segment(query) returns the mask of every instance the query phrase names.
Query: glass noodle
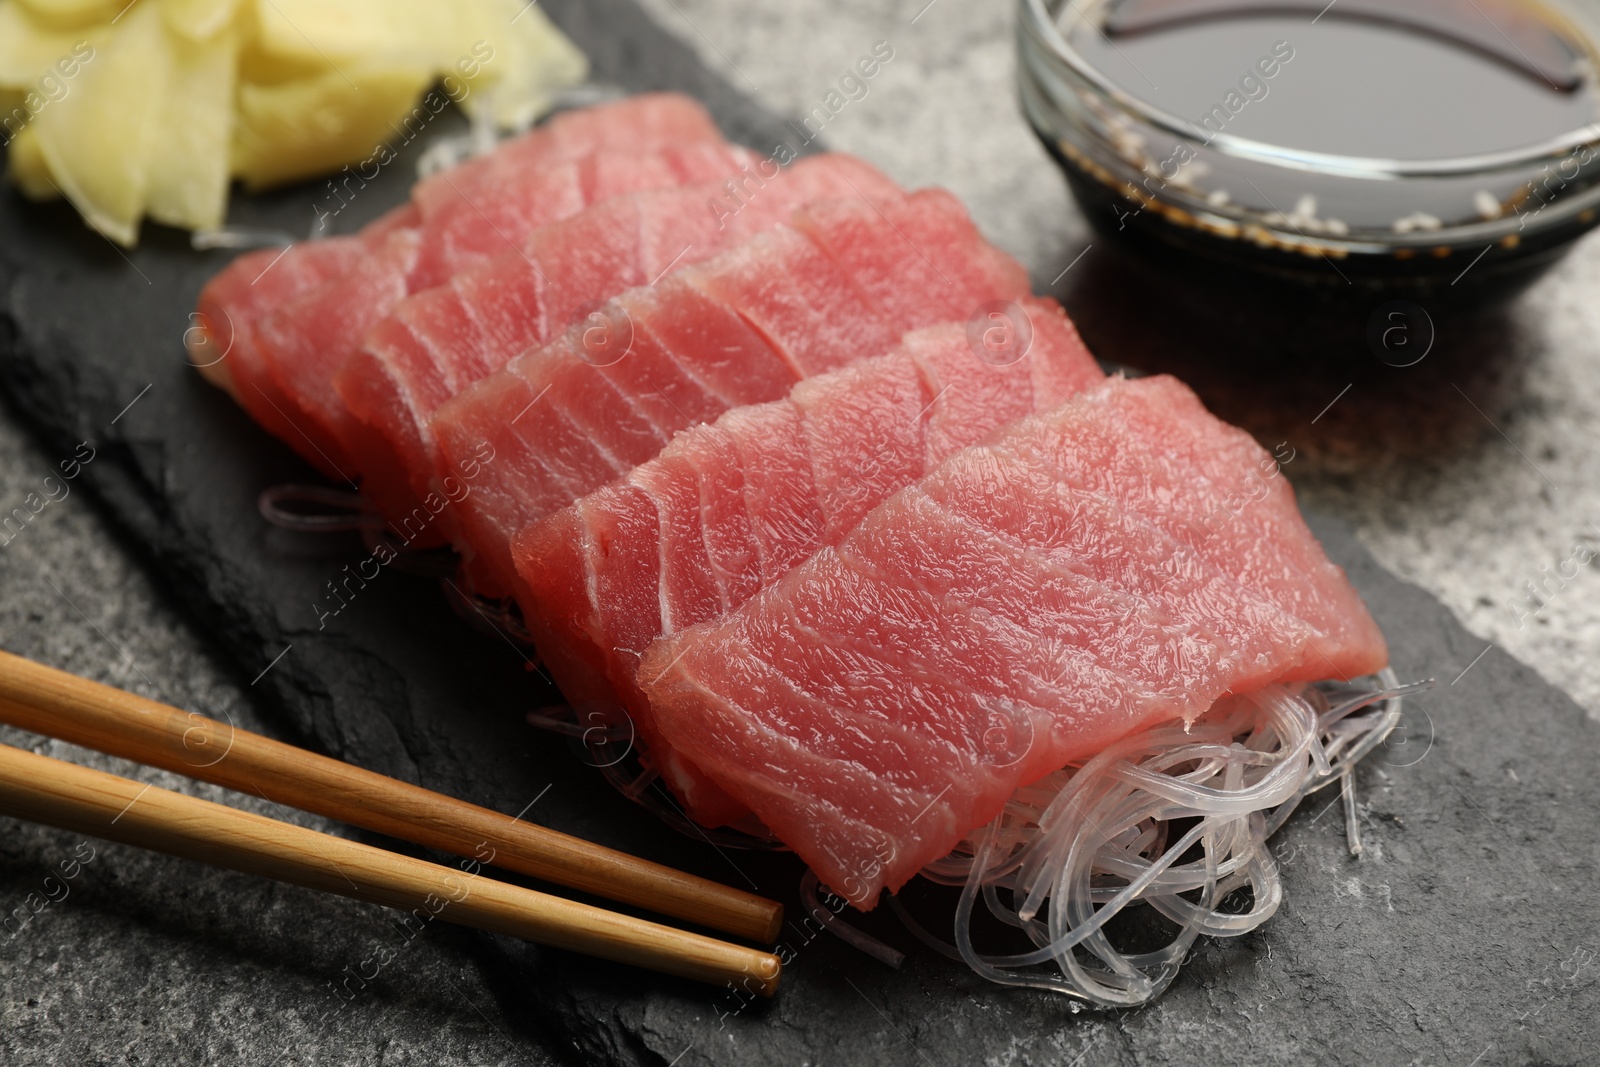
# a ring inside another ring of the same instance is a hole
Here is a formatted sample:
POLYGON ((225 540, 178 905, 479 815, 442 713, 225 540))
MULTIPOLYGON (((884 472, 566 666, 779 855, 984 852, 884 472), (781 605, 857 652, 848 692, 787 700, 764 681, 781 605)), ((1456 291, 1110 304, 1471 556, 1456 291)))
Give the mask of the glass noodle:
POLYGON ((1350 850, 1360 853, 1352 771, 1399 723, 1402 697, 1432 683, 1400 687, 1388 670, 1371 685, 1270 686, 1252 695, 1224 699, 1188 728, 1169 723, 1119 741, 1080 766, 1069 767, 1018 791, 998 818, 976 830, 950 855, 923 868, 924 878, 961 889, 950 943, 929 933, 894 896, 889 905, 917 937, 995 983, 1051 990, 1100 1008, 1147 1004, 1169 985, 1198 936, 1230 937, 1253 931, 1276 912, 1284 893, 1268 841, 1306 796, 1338 782, 1343 790, 1350 850), (1107 937, 1106 924, 1134 904, 1147 904, 1178 927, 1163 948, 1124 953, 1107 937), (980 907, 1033 942, 1032 951, 985 956, 973 945, 973 920, 980 907), (1223 907, 1236 890, 1250 888, 1250 909, 1238 914, 1223 907))

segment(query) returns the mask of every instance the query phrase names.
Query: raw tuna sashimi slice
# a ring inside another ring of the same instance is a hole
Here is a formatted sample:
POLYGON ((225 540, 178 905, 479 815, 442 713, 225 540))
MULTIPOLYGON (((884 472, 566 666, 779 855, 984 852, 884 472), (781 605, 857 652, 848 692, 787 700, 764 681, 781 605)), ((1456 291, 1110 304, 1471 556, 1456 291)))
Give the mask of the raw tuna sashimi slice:
POLYGON ((800 379, 886 352, 909 330, 953 319, 964 321, 989 300, 1021 299, 1028 291, 1021 265, 986 244, 954 197, 932 189, 883 205, 857 199, 814 205, 796 213, 795 224, 773 228, 704 263, 673 273, 655 286, 631 290, 607 305, 599 321, 576 324, 562 339, 520 357, 441 407, 432 425, 448 477, 486 446, 493 455, 464 499, 451 509, 475 588, 486 595, 505 595, 514 589, 509 543, 517 532, 656 455, 672 434, 737 406, 779 399, 800 379), (868 295, 890 289, 895 284, 921 291, 916 302, 884 306, 868 295))
POLYGON ((1030 299, 1017 305, 1031 320, 1031 343, 992 362, 978 354, 963 322, 911 332, 895 352, 800 382, 784 400, 731 410, 715 423, 683 432, 656 458, 519 534, 512 548, 523 587, 523 614, 545 663, 573 706, 619 704, 632 721, 647 754, 695 820, 710 826, 732 821, 746 811, 692 764, 666 748, 635 678, 640 655, 652 640, 731 611, 825 545, 835 544, 885 498, 920 478, 941 460, 1016 418, 1051 408, 1105 378, 1054 301, 1030 299))
POLYGON ((417 182, 410 197, 425 218, 459 201, 462 193, 497 198, 526 177, 530 170, 577 160, 600 150, 650 152, 664 146, 723 141, 720 133, 704 107, 690 97, 676 93, 645 93, 609 103, 559 113, 528 133, 499 145, 493 152, 417 182))
POLYGON ((646 150, 606 148, 568 163, 524 172, 503 188, 468 193, 425 219, 421 227, 426 235, 413 289, 442 283, 452 276, 502 254, 516 251, 535 228, 574 214, 591 205, 632 192, 722 180, 744 174, 760 164, 759 156, 747 149, 721 142, 699 141, 681 145, 658 144, 646 150))
POLYGON ((418 217, 409 203, 375 220, 362 235, 330 238, 252 251, 236 258, 203 287, 185 340, 192 362, 209 382, 228 392, 269 431, 284 439, 297 435, 284 412, 293 410, 267 375, 256 350, 255 328, 260 320, 285 303, 346 272, 380 246, 389 233, 413 225, 418 217))
POLYGON ((289 303, 257 325, 256 336, 260 355, 275 383, 290 399, 298 439, 314 443, 306 459, 348 473, 356 469, 342 446, 343 428, 350 417, 332 385, 333 377, 345 360, 357 350, 364 335, 408 295, 446 280, 453 271, 487 259, 490 241, 494 251, 517 250, 533 228, 576 214, 588 206, 630 192, 726 178, 754 162, 747 150, 719 144, 698 143, 649 155, 601 152, 579 161, 526 174, 514 197, 502 198, 469 218, 444 212, 417 228, 392 233, 376 252, 345 273, 289 303))
POLYGON ((1375 671, 1385 658, 1383 637, 1339 567, 1330 562, 1300 516, 1289 481, 1279 474, 1278 462, 1241 430, 1210 418, 1192 392, 1175 379, 1162 376, 1141 382, 1139 392, 1105 390, 1083 396, 1082 402, 1057 412, 1049 433, 1035 436, 1032 446, 1048 453, 1048 464, 1059 480, 1109 497, 1125 509, 1146 514, 1168 534, 1287 614, 1303 619, 1311 633, 1300 660, 1279 669, 1275 680, 1348 679, 1375 671), (1135 440, 1126 442, 1109 434, 1108 426, 1132 428, 1135 440), (1186 481, 1205 487, 1202 493, 1179 491, 1186 481))
POLYGON ((789 218, 795 208, 823 199, 898 197, 898 189, 871 166, 845 155, 807 157, 767 180, 752 172, 738 179, 642 192, 609 199, 572 217, 535 230, 519 252, 511 252, 404 300, 367 334, 361 350, 347 360, 334 380, 339 396, 355 419, 343 445, 363 474, 362 489, 387 516, 409 513, 429 490, 438 459, 427 424, 440 404, 528 349, 541 344, 611 296, 656 281, 669 270, 697 263, 789 218), (732 186, 744 206, 732 212, 726 186, 732 186))
POLYGON ((380 246, 394 230, 418 226, 424 216, 419 204, 462 200, 457 190, 475 191, 479 175, 493 174, 500 183, 540 168, 573 162, 604 149, 647 153, 662 146, 723 143, 719 133, 701 105, 680 94, 646 94, 616 102, 567 112, 491 153, 423 182, 414 189, 412 200, 370 223, 359 235, 302 242, 287 249, 266 249, 240 256, 208 283, 201 295, 195 322, 186 336, 195 363, 210 381, 233 394, 266 428, 287 441, 304 441, 285 413, 294 410, 255 358, 254 332, 258 320, 296 297, 345 272, 365 253, 380 246))
POLYGON ((1180 455, 1213 485, 1217 495, 1211 511, 1196 517, 1198 550, 1229 561, 1230 572, 1286 611, 1305 620, 1318 633, 1301 664, 1279 680, 1352 679, 1381 668, 1387 658, 1383 636, 1341 568, 1331 562, 1305 524, 1288 479, 1278 475, 1278 465, 1245 431, 1222 422, 1213 428, 1199 399, 1178 380, 1159 376, 1146 388, 1159 393, 1162 409, 1182 417, 1152 418, 1153 405, 1131 403, 1127 393, 1107 393, 1104 398, 1116 417, 1135 427, 1149 446, 1152 466, 1164 457, 1180 455), (1226 520, 1240 524, 1249 536, 1230 541, 1222 532, 1226 520))
MULTIPOLYGON (((1294 674, 1304 660, 1312 629, 1274 605, 1282 591, 1249 582, 1259 568, 1274 575, 1306 559, 1333 570, 1308 530, 1281 518, 1293 496, 1273 494, 1231 510, 1218 476, 1247 479, 1271 460, 1261 448, 1246 449, 1172 379, 1113 380, 1051 412, 1012 424, 883 503, 835 547, 827 547, 732 613, 657 641, 645 653, 638 674, 666 741, 757 814, 835 890, 865 908, 995 816, 1015 790, 1143 726, 1165 720, 1191 721, 1221 696, 1294 674), (1151 426, 1182 424, 1185 449, 1149 440, 1151 426), (1252 509, 1280 515, 1265 543, 1252 509), (1197 538, 1194 516, 1208 517, 1204 536, 1197 538)), ((1353 616, 1339 632, 1365 636, 1333 651, 1364 672, 1383 666, 1387 652, 1354 592, 1337 600, 1353 616)))

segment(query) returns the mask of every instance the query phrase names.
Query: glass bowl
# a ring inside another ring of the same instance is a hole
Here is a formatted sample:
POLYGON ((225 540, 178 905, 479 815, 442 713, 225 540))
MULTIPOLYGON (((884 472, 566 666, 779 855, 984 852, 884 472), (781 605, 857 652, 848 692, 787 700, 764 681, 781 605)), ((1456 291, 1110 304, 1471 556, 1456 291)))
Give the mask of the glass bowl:
MULTIPOLYGON (((1250 270, 1317 284, 1449 286, 1464 280, 1475 284, 1539 268, 1553 261, 1600 218, 1600 121, 1512 150, 1447 158, 1401 160, 1310 151, 1253 140, 1163 111, 1121 85, 1088 60, 1061 25, 1072 18, 1100 27, 1116 0, 1020 0, 1018 12, 1019 83, 1022 111, 1061 169, 1091 222, 1102 232, 1134 235, 1250 270)), ((1581 69, 1600 70, 1589 13, 1538 5, 1538 14, 1579 51, 1581 69)), ((1268 0, 1258 7, 1281 12, 1285 4, 1268 0)))

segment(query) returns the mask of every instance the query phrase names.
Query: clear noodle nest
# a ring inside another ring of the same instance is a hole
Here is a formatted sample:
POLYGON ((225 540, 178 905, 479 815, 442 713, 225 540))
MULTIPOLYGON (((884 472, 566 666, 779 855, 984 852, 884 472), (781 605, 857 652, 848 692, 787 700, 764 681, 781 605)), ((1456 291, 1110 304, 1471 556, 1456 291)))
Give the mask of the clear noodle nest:
POLYGON ((1387 669, 1367 689, 1354 685, 1275 686, 1220 702, 1186 730, 1174 723, 1125 738, 1091 759, 1019 790, 996 820, 977 830, 953 853, 923 869, 924 878, 961 889, 952 945, 928 933, 893 896, 890 905, 910 930, 929 945, 996 983, 1050 990, 1103 1009, 1147 1004, 1169 985, 1198 936, 1233 937, 1254 930, 1274 914, 1284 895, 1268 841, 1305 797, 1338 782, 1342 790, 1350 849, 1360 852, 1352 771, 1399 723, 1401 698, 1432 683, 1400 687, 1387 669), (1179 927, 1167 945, 1153 951, 1122 952, 1110 942, 1106 923, 1136 903, 1147 904, 1179 927), (973 945, 972 924, 980 902, 997 920, 1026 934, 1036 948, 1004 956, 983 955, 973 945), (1248 885, 1252 904, 1243 914, 1222 909, 1231 893, 1248 885))

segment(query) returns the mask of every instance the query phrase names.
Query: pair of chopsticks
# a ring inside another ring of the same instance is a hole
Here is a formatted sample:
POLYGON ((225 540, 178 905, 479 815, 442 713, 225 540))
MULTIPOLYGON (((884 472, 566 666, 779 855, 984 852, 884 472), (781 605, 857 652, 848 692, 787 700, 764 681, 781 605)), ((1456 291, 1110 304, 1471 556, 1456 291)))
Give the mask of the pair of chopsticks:
MULTIPOLYGON (((778 903, 284 744, 0 651, 0 722, 222 786, 400 839, 477 860, 759 942, 774 942, 783 917, 778 903)), ((717 985, 730 980, 771 996, 779 984, 780 964, 775 955, 354 842, 0 744, 0 815, 7 815, 408 911, 423 908, 443 920, 717 985)))

